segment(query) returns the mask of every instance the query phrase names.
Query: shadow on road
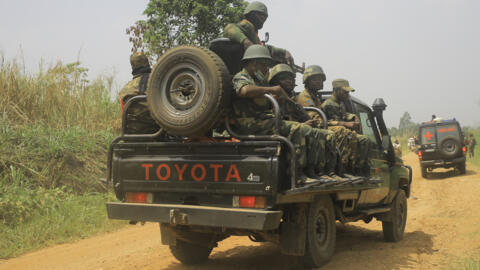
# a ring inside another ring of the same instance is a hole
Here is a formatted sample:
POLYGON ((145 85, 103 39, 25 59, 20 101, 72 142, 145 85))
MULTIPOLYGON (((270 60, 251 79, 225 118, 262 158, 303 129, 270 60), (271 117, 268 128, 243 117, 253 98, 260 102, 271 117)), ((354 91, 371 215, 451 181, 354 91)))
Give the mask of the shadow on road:
POLYGON ((475 175, 478 173, 477 172, 472 170, 468 170, 467 169, 466 174, 460 174, 458 170, 450 169, 452 170, 444 171, 434 171, 427 173, 428 178, 427 176, 426 180, 442 180, 448 178, 454 178, 462 176, 468 176, 475 175))
MULTIPOLYGON (((337 224, 337 243, 334 256, 330 262, 320 269, 392 269, 407 268, 413 265, 412 259, 412 255, 419 254, 430 254, 434 253, 432 236, 421 231, 406 232, 402 241, 395 243, 391 243, 383 241, 383 234, 381 230, 372 230, 353 225, 347 225, 337 224)), ((266 243, 259 246, 241 246, 230 249, 226 251, 216 253, 210 257, 207 263, 197 266, 187 266, 176 263, 170 265, 167 269, 174 270, 199 269, 275 269, 301 269, 301 265, 295 256, 281 255, 280 250, 276 245, 266 243)))

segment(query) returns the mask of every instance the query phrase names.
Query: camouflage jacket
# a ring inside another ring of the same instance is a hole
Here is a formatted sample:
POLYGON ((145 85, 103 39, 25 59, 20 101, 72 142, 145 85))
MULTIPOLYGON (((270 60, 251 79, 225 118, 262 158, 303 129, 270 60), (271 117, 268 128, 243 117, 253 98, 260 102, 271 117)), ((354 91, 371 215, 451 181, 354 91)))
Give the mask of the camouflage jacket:
MULTIPOLYGON (((229 24, 225 27, 223 35, 233 41, 243 44, 244 40, 249 39, 253 44, 257 44, 264 45, 261 41, 258 36, 258 31, 256 31, 252 23, 245 19, 244 18, 241 22, 234 24, 233 23, 229 24)), ((271 55, 273 59, 278 59, 278 61, 283 62, 285 57, 286 50, 269 45, 265 45, 269 50, 271 55)))
POLYGON ((233 79, 233 86, 237 94, 232 103, 233 107, 233 114, 234 118, 250 118, 265 119, 273 117, 270 104, 268 100, 264 96, 252 98, 240 97, 238 95, 243 86, 252 85, 266 86, 269 85, 265 82, 260 81, 253 77, 244 69, 243 69, 235 75, 233 79))
MULTIPOLYGON (((149 76, 142 76, 143 75, 148 75, 148 73, 140 73, 142 74, 135 75, 132 80, 123 87, 119 93, 119 97, 122 103, 125 105, 130 98, 140 94, 140 84, 145 83, 149 76), (143 77, 144 82, 142 82, 142 77, 143 77)), ((129 117, 136 121, 143 121, 145 120, 151 122, 151 118, 149 108, 148 110, 147 102, 140 102, 132 104, 129 108, 128 113, 129 117)))
MULTIPOLYGON (((316 93, 311 93, 306 89, 305 89, 297 96, 296 100, 301 106, 306 107, 315 107, 321 109, 322 104, 320 96, 316 93)), ((316 122, 319 127, 322 126, 323 120, 321 116, 318 113, 314 112, 309 112, 308 114, 312 119, 318 121, 316 122)))
POLYGON ((334 95, 333 95, 328 98, 328 99, 324 101, 321 107, 322 111, 323 110, 327 117, 329 126, 337 126, 339 121, 353 121, 355 117, 355 114, 347 113, 343 104, 342 102, 342 104, 336 99, 334 95))
MULTIPOLYGON (((140 84, 142 80, 142 75, 145 75, 149 73, 142 73, 133 76, 133 79, 124 86, 119 93, 119 98, 125 102, 131 97, 135 96, 140 94, 140 84)), ((148 75, 147 78, 148 80, 148 75)))

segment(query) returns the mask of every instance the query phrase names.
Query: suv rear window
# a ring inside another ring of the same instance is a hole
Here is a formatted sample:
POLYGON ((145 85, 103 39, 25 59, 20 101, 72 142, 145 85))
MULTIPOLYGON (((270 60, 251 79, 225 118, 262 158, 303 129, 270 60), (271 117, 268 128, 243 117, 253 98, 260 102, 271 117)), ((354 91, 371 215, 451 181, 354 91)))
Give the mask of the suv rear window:
POLYGON ((435 128, 436 127, 424 127, 422 128, 421 129, 421 144, 429 144, 436 143, 435 128))
POLYGON ((437 137, 440 142, 446 137, 452 137, 457 139, 460 140, 460 137, 457 125, 451 124, 449 125, 444 125, 438 126, 436 127, 437 131, 437 137))

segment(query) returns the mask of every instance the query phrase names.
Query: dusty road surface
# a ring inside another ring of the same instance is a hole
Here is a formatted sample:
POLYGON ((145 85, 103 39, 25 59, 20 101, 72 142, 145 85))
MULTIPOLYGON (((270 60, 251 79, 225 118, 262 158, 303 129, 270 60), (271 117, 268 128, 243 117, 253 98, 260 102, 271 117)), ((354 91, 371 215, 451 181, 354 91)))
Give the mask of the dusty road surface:
MULTIPOLYGON (((414 175, 412 196, 409 200, 408 219, 404 239, 397 243, 384 242, 380 223, 374 220, 369 224, 360 222, 343 225, 337 222, 337 243, 334 257, 323 269, 448 269, 452 267, 459 266, 458 262, 468 258, 480 260, 480 169, 467 165, 467 175, 460 176, 450 171, 435 172, 428 180, 421 178, 417 157, 411 153, 404 157, 405 161, 413 167, 414 175)), ((299 267, 294 257, 282 256, 275 245, 253 243, 245 237, 233 237, 223 241, 213 252, 208 262, 200 266, 188 267, 181 265, 170 253, 168 247, 161 245, 158 224, 148 224, 144 226, 137 225, 112 233, 94 237, 69 244, 64 244, 44 249, 16 258, 0 262, 0 270, 11 269, 171 269, 298 269, 299 267)))

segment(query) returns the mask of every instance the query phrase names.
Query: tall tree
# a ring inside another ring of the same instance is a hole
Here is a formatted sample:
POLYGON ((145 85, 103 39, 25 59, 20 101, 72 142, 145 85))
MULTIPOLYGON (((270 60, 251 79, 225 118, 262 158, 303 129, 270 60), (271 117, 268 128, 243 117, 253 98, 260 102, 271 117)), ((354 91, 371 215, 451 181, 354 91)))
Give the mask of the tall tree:
POLYGON ((169 48, 175 46, 188 44, 192 45, 207 46, 210 41, 220 36, 221 33, 226 24, 239 21, 243 15, 243 11, 247 4, 245 0, 150 0, 144 12, 148 20, 140 20, 126 30, 132 44, 132 51, 145 51, 154 56, 158 56, 162 54, 169 48))

